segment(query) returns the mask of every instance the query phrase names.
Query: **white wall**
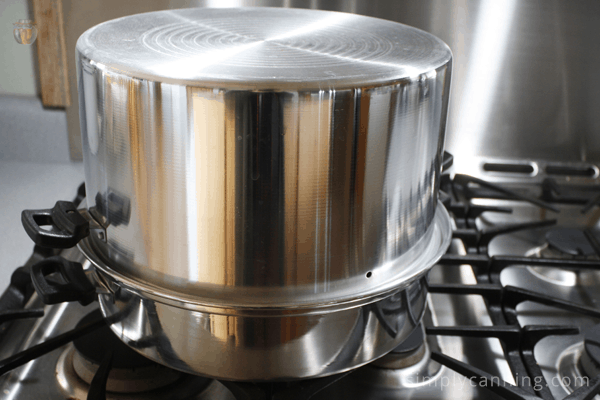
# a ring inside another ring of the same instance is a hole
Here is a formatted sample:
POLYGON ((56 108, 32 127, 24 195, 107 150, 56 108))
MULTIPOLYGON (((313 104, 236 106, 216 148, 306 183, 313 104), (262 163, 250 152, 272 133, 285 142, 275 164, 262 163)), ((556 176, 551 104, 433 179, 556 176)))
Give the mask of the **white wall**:
POLYGON ((36 95, 38 91, 36 80, 35 65, 37 58, 36 51, 36 44, 28 45, 21 45, 16 42, 13 36, 13 24, 20 19, 32 19, 28 0, 0 0, 0 95, 9 94, 32 96, 36 95))

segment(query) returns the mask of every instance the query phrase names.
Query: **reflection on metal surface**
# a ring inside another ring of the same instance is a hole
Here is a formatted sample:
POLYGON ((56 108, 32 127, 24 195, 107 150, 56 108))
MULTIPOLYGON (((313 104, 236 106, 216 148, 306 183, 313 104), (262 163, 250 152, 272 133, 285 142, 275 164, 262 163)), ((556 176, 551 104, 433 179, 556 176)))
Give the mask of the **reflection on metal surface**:
POLYGON ((13 34, 15 39, 19 44, 30 45, 34 43, 37 37, 37 29, 34 22, 31 20, 22 19, 13 24, 13 34))
MULTIPOLYGON (((261 302, 238 303, 235 299, 209 299, 213 303, 203 303, 206 299, 174 292, 122 276, 100 260, 91 249, 87 240, 81 242, 80 247, 97 268, 96 275, 98 284, 103 288, 99 298, 102 311, 110 323, 113 330, 126 344, 159 363, 187 372, 229 379, 246 380, 293 379, 327 375, 358 367, 390 351, 406 338, 420 322, 426 303, 426 287, 423 276, 448 246, 450 227, 447 214, 443 206, 438 205, 431 236, 424 243, 428 250, 433 244, 434 252, 425 250, 426 258, 413 265, 408 264, 390 290, 365 296, 356 292, 352 298, 341 298, 326 304, 294 304, 288 302, 302 298, 293 296, 283 297, 288 303, 273 302, 269 305, 256 306, 261 302), (295 359, 294 363, 288 363, 290 357, 295 359)), ((261 295, 267 300, 274 298, 273 292, 270 297, 266 294, 261 295)), ((416 248, 417 254, 422 253, 422 248, 416 248)))
POLYGON ((563 270, 555 268, 533 267, 526 267, 530 272, 539 278, 558 285, 569 286, 575 286, 577 283, 577 273, 572 271, 563 270))
MULTIPOLYGON (((431 385, 432 381, 440 377, 442 366, 430 359, 432 347, 434 351, 440 351, 436 336, 427 336, 425 340, 417 349, 405 354, 391 353, 358 370, 353 374, 354 378, 365 384, 383 388, 407 390, 408 389, 426 385, 431 385)), ((420 327, 416 329, 424 329, 420 327)))
POLYGON ((227 379, 252 380, 294 379, 329 375, 363 365, 393 349, 415 329, 426 306, 426 287, 423 278, 373 304, 321 314, 294 315, 291 309, 289 315, 255 316, 225 315, 187 310, 147 299, 124 287, 112 294, 99 296, 102 311, 111 323, 111 330, 128 345, 152 360, 184 372, 227 379), (381 315, 374 311, 374 307, 383 310, 381 315))
POLYGON ((501 67, 508 43, 512 19, 516 6, 517 0, 498 1, 490 0, 482 0, 478 6, 477 19, 473 34, 474 40, 471 50, 475 56, 470 58, 465 72, 469 77, 457 100, 462 105, 457 116, 460 132, 455 138, 456 146, 459 150, 455 162, 455 171, 468 171, 470 166, 463 164, 470 162, 469 157, 464 157, 462 153, 477 154, 481 146, 480 141, 485 137, 481 134, 487 129, 487 124, 493 111, 493 104, 497 96, 496 86, 501 84, 503 71, 501 67))
POLYGON ((437 198, 450 75, 451 52, 440 40, 424 32, 395 23, 360 16, 308 10, 256 9, 169 10, 107 22, 87 31, 78 42, 79 81, 88 207, 95 206, 93 199, 115 192, 131 208, 127 224, 114 214, 102 215, 107 222, 107 244, 92 237, 94 248, 113 271, 138 282, 197 299, 272 307, 331 302, 391 290, 430 268, 449 231, 436 223, 437 198))
MULTIPOLYGON (((145 385, 150 382, 138 382, 130 376, 121 376, 121 379, 113 379, 113 383, 121 387, 128 387, 127 391, 115 390, 109 386, 107 389, 106 400, 134 400, 138 399, 159 400, 191 398, 198 400, 204 399, 217 400, 223 400, 232 398, 224 387, 218 388, 216 382, 212 383, 204 379, 193 376, 189 376, 183 375, 172 384, 150 390, 145 385)), ((65 397, 76 399, 86 399, 89 389, 89 382, 81 378, 74 365, 77 354, 71 343, 61 353, 56 364, 55 374, 58 386, 65 397)), ((165 369, 168 375, 173 375, 176 371, 170 371, 165 369)), ((89 378, 93 377, 94 371, 90 371, 89 378)), ((136 371, 132 371, 134 375, 136 371)))
MULTIPOLYGON (((565 286, 573 286, 577 284, 577 272, 556 268, 534 267, 528 266, 526 269, 539 278, 552 283, 565 286)), ((562 258, 569 259, 573 257, 549 246, 546 242, 545 244, 534 248, 525 253, 525 256, 529 257, 544 258, 562 258)))
MULTIPOLYGON (((70 5, 74 17, 66 23, 67 46, 74 52, 76 38, 92 25, 131 13, 190 7, 220 7, 263 6, 325 9, 361 14, 395 21, 417 27, 438 36, 450 46, 454 55, 452 95, 449 112, 447 149, 463 162, 476 155, 503 158, 532 158, 562 161, 600 161, 599 115, 596 111, 600 104, 600 80, 595 67, 600 61, 600 49, 595 45, 600 33, 597 17, 600 13, 600 4, 597 0, 557 1, 522 0, 518 1, 468 0, 372 0, 368 1, 262 0, 160 0, 138 4, 133 8, 118 7, 122 2, 111 0, 103 7, 97 7, 95 15, 89 15, 89 8, 75 1, 70 5), (465 129, 475 135, 477 145, 468 142, 466 147, 461 147, 461 138, 466 138, 465 129), (485 70, 473 70, 474 66, 491 67, 491 73, 485 70), (467 92, 475 93, 478 99, 466 97, 467 92), (482 115, 480 105, 489 111, 482 115)), ((69 129, 79 136, 79 121, 76 106, 68 109, 69 129)), ((77 96, 73 75, 72 96, 77 96)), ((75 72, 74 62, 68 67, 75 72)), ((468 174, 469 169, 456 170, 468 174)))
MULTIPOLYGON (((546 233, 545 237, 546 241, 542 245, 534 247, 525 253, 526 257, 561 259, 565 259, 596 260, 600 259, 589 243, 581 229, 565 228, 554 228, 546 233)), ((551 283, 564 286, 571 286, 580 285, 596 273, 593 271, 574 271, 558 268, 536 267, 527 266, 527 270, 537 277, 551 283)))
POLYGON ((430 353, 429 346, 424 345, 424 354, 417 362, 407 367, 395 369, 383 368, 370 365, 363 368, 355 373, 355 378, 363 380, 366 384, 393 389, 409 389, 432 384, 432 382, 440 377, 442 368, 438 363, 430 360, 430 353))
MULTIPOLYGON (((456 65, 453 86, 453 97, 449 114, 448 150, 465 163, 457 166, 457 171, 468 173, 471 167, 465 159, 476 156, 574 161, 600 160, 600 142, 597 135, 598 115, 593 111, 598 105, 597 87, 600 81, 591 65, 597 62, 600 54, 592 43, 599 34, 596 18, 600 9, 596 1, 572 2, 553 1, 541 3, 534 0, 497 2, 482 0, 459 0, 448 2, 432 1, 443 8, 433 23, 422 15, 410 16, 416 26, 434 33, 449 44, 455 56, 456 65), (485 22, 493 7, 495 15, 485 22), (471 70, 474 65, 490 69, 471 70), (475 139, 476 145, 468 141, 467 137, 475 139)), ((424 6, 420 11, 426 15, 424 6)))
MULTIPOLYGON (((420 400, 443 399, 477 399, 486 400, 500 398, 493 395, 485 388, 478 385, 472 386, 467 378, 424 357, 418 362, 406 368, 394 369, 378 368, 377 363, 385 361, 387 355, 380 359, 353 372, 346 378, 335 383, 315 396, 315 400, 336 400, 359 399, 379 400, 402 399, 420 400)), ((498 341, 486 339, 480 342, 471 338, 429 335, 426 340, 428 351, 436 351, 475 363, 479 368, 489 371, 507 382, 513 382, 511 372, 505 359, 496 357, 502 350, 498 341)), ((422 322, 425 327, 432 326, 483 325, 489 324, 489 317, 485 311, 485 304, 480 296, 457 296, 441 294, 431 294, 422 322)), ((475 279, 472 269, 468 266, 462 266, 458 268, 447 269, 434 267, 429 276, 429 283, 453 283, 472 284, 475 279)), ((450 252, 464 254, 464 248, 456 240, 450 248, 450 252)))
MULTIPOLYGON (((581 361, 584 353, 582 343, 577 343, 564 350, 560 355, 557 361, 558 379, 551 381, 554 382, 560 382, 560 386, 564 389, 566 393, 570 393, 582 386, 589 385, 589 379, 582 369, 581 361)), ((596 372, 593 376, 597 376, 596 372)))
POLYGON ((377 286, 359 288, 362 282, 371 280, 377 282, 379 277, 369 273, 336 284, 336 290, 315 295, 312 285, 305 288, 292 286, 277 288, 273 287, 250 289, 235 288, 228 291, 222 289, 220 293, 187 293, 182 290, 173 290, 120 272, 101 255, 94 243, 89 237, 79 242, 79 248, 101 273, 97 274, 100 292, 116 292, 123 285, 141 293, 147 298, 190 310, 240 315, 279 315, 284 309, 286 314, 320 313, 368 304, 384 297, 424 275, 439 259, 448 247, 451 240, 451 229, 449 215, 442 204, 438 204, 434 221, 423 238, 405 254, 395 261, 390 267, 398 266, 403 268, 394 275, 377 286), (110 286, 112 281, 119 282, 115 288, 110 286), (111 277, 105 281, 104 276, 111 277))

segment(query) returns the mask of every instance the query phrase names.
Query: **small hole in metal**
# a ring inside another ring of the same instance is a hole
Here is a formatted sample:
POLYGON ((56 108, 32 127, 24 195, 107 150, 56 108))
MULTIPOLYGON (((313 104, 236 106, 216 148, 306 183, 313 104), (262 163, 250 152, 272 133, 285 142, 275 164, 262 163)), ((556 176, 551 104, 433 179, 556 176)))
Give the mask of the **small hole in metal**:
POLYGON ((368 273, 367 271, 366 277, 369 278, 372 276, 372 272, 370 270, 368 273))

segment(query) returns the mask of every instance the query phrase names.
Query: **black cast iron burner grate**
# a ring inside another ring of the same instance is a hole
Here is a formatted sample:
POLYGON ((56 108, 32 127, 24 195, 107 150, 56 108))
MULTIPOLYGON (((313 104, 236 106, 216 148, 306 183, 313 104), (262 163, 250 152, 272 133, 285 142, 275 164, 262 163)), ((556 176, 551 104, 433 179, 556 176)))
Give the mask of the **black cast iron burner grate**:
MULTIPOLYGON (((473 326, 427 327, 426 334, 499 339, 507 362, 518 386, 510 384, 484 371, 438 352, 433 352, 431 359, 471 379, 486 383, 484 387, 505 399, 534 399, 555 400, 534 355, 534 347, 544 337, 556 335, 575 335, 580 333, 579 328, 570 326, 521 326, 517 318, 516 306, 523 302, 529 301, 600 319, 600 309, 586 307, 548 295, 512 286, 501 286, 500 274, 505 268, 513 266, 535 266, 552 267, 576 271, 600 269, 600 262, 569 259, 551 259, 507 256, 489 256, 488 245, 494 237, 507 233, 553 225, 555 220, 498 226, 487 230, 477 229, 475 219, 485 212, 512 212, 506 208, 479 206, 471 204, 472 198, 500 198, 524 201, 552 211, 560 212, 553 202, 583 204, 582 213, 588 212, 599 200, 595 198, 574 200, 570 197, 556 198, 548 195, 549 186, 553 188, 553 194, 562 192, 554 182, 544 181, 541 198, 527 196, 470 176, 457 174, 453 179, 445 175, 442 189, 451 194, 446 196, 446 205, 453 214, 457 228, 453 233, 453 237, 463 242, 467 255, 446 255, 438 263, 446 268, 471 265, 478 284, 471 285, 449 284, 428 285, 430 292, 460 295, 479 295, 483 297, 493 326, 473 326)), ((570 400, 591 399, 600 392, 600 377, 594 377, 588 386, 583 386, 564 398, 570 400)), ((591 232, 585 231, 586 236, 599 257, 600 251, 591 232)))

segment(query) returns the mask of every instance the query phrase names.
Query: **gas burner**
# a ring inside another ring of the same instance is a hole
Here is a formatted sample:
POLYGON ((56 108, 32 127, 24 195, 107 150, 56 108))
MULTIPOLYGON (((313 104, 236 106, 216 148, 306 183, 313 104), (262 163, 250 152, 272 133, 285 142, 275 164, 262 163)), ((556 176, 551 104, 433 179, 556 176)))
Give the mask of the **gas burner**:
MULTIPOLYGON (((170 384, 181 378, 182 373, 162 366, 142 356, 124 344, 115 336, 107 325, 74 341, 73 366, 76 375, 88 384, 90 384, 100 365, 108 353, 113 352, 111 371, 106 385, 107 391, 121 393, 133 393, 154 390, 170 384)), ((78 322, 78 327, 101 317, 99 309, 87 315, 78 322)))
MULTIPOLYGON (((106 383, 107 399, 132 400, 140 398, 148 399, 183 399, 190 398, 199 399, 198 395, 211 385, 210 379, 185 374, 158 364, 140 355, 122 343, 107 325, 95 331, 77 339, 65 349, 59 358, 56 368, 56 376, 62 391, 70 398, 85 398, 89 390, 93 379, 100 365, 104 362, 107 355, 112 353, 111 369, 106 383)), ((77 328, 97 319, 101 316, 99 310, 95 310, 84 317, 78 322, 77 328)))
POLYGON ((593 256, 597 257, 594 249, 581 229, 567 228, 558 228, 550 231, 546 234, 546 239, 550 247, 568 255, 575 257, 579 256, 586 259, 593 256))
POLYGON ((408 338, 386 355, 371 363, 372 366, 380 368, 391 369, 398 369, 410 367, 423 359, 426 352, 425 337, 424 332, 421 326, 417 326, 408 338))
POLYGON ((534 248, 526 252, 526 256, 538 258, 558 258, 569 259, 592 260, 596 260, 600 259, 583 231, 579 229, 569 228, 555 228, 546 233, 545 237, 547 242, 542 245, 534 248))
POLYGON ((596 325, 584 331, 584 342, 583 351, 581 355, 580 364, 585 375, 589 377, 595 377, 600 375, 600 325, 596 325))
MULTIPOLYGON (((600 259, 583 231, 579 229, 569 228, 557 228, 550 231, 546 234, 546 243, 530 250, 525 254, 527 257, 540 258, 590 260, 598 260, 600 259)), ((558 268, 536 267, 528 267, 529 271, 539 278, 552 283, 563 286, 576 286, 581 273, 558 268)))
POLYGON ((355 372, 354 376, 361 381, 370 384, 381 387, 397 389, 409 389, 430 383, 441 372, 441 366, 430 359, 431 349, 438 350, 437 343, 433 337, 426 337, 422 326, 418 326, 408 338, 388 354, 355 372))
POLYGON ((586 329, 583 333, 584 338, 582 342, 577 343, 569 347, 562 352, 559 358, 558 365, 558 371, 561 384, 566 391, 571 392, 583 386, 589 386, 591 380, 600 375, 600 324, 586 329))

